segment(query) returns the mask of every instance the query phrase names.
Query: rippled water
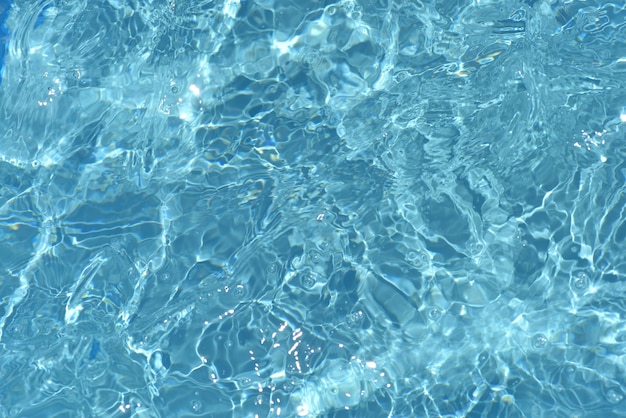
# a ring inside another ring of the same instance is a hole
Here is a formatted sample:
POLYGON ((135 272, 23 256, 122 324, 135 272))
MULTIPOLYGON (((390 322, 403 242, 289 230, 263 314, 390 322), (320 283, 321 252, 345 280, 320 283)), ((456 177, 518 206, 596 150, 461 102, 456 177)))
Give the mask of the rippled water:
POLYGON ((214 0, 168 2, 140 0, 14 1, 0 1, 0 39, 5 46, 0 104, 0 417, 296 417, 626 417, 626 193, 626 9, 615 2, 555 0, 440 2, 373 0, 340 1, 214 0))

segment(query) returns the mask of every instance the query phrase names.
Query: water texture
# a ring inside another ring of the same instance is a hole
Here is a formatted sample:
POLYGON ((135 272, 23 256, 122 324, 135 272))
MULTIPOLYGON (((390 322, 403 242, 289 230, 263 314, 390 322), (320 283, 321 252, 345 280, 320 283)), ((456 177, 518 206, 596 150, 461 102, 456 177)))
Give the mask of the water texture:
POLYGON ((2 76, 4 68, 4 58, 8 45, 9 34, 7 29, 5 25, 6 19, 7 19, 12 1, 10 0, 0 0, 0 84, 2 80, 2 76))
POLYGON ((626 417, 626 193, 626 7, 603 1, 410 1, 182 0, 174 2, 139 0, 18 0, 0 3, 1 41, 5 48, 0 101, 0 417, 626 417))

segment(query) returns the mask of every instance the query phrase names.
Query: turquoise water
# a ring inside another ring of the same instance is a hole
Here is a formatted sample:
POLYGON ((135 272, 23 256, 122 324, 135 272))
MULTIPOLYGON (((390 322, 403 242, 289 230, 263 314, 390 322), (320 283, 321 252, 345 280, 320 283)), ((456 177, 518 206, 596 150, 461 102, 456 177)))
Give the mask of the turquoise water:
POLYGON ((0 417, 626 417, 626 368, 626 8, 618 3, 595 1, 316 1, 245 0, 163 1, 133 0, 17 1, 0 3, 4 66, 0 96, 0 417))

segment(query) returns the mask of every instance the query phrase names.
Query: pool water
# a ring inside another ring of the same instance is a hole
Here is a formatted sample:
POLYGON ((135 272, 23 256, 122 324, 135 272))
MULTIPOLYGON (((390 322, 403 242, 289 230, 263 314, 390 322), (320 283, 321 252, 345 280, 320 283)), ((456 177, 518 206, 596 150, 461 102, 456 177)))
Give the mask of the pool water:
POLYGON ((626 7, 603 1, 231 0, 17 0, 0 2, 0 392, 0 417, 626 417, 626 7))

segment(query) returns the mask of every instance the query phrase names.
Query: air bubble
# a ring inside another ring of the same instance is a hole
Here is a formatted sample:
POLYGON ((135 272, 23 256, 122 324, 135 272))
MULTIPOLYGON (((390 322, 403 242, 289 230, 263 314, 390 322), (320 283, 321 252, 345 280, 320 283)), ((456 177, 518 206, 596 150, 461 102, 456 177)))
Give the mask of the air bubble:
POLYGON ((429 260, 429 259, 428 255, 421 251, 409 251, 405 256, 405 260, 410 263, 416 266, 424 266, 428 264, 429 260))
POLYGON ((312 49, 304 49, 299 55, 300 60, 302 63, 311 67, 316 67, 320 62, 320 58, 319 51, 312 49))
POLYGON ((413 251, 409 251, 406 255, 405 259, 410 262, 415 261, 418 257, 418 253, 417 253, 413 251))
POLYGON ((564 372, 569 375, 574 375, 572 374, 576 373, 577 368, 573 365, 569 364, 564 368, 564 372))
MULTIPOLYGON (((339 137, 342 138, 346 136, 347 132, 347 131, 343 123, 340 123, 336 128, 336 132, 339 137)), ((331 95, 334 95, 333 89, 331 87, 331 95)))
POLYGON ((545 348, 548 344, 548 339, 544 334, 540 333, 533 336, 531 344, 534 349, 541 349, 545 348))
POLYGON ((430 320, 434 321, 438 320, 441 316, 442 314, 440 309, 435 307, 431 308, 430 308, 428 312, 428 316, 430 320))
POLYGON ((484 247, 482 243, 478 242, 473 242, 468 245, 468 250, 470 254, 470 255, 475 256, 481 253, 482 252, 484 247))
POLYGON ((316 284, 317 281, 315 277, 312 273, 307 273, 301 276, 301 286, 305 289, 309 290, 313 288, 316 284))
POLYGON ((311 262, 316 263, 320 262, 322 258, 320 253, 316 251, 310 251, 309 254, 309 258, 311 262))
POLYGON ((513 378, 512 378, 507 381, 507 387, 510 388, 514 388, 519 385, 522 381, 522 379, 517 377, 513 378))
POLYGON ((588 288, 590 281, 588 276, 583 272, 578 273, 573 275, 570 280, 570 287, 573 292, 578 293, 584 292, 588 288))
POLYGON ((191 407, 194 412, 200 412, 202 409, 202 403, 198 400, 193 400, 191 403, 191 407))
POLYGON ((396 83, 400 83, 409 78, 410 78, 410 73, 407 71, 399 71, 393 74, 393 79, 396 83))
POLYGON ((362 311, 358 311, 350 314, 346 317, 346 323, 349 328, 353 328, 358 326, 359 325, 363 322, 364 315, 362 311))
POLYGON ((619 390, 615 388, 610 388, 606 393, 606 398, 609 403, 614 404, 620 403, 624 398, 624 395, 619 390))
POLYGON ((245 293, 245 289, 243 285, 238 285, 234 288, 233 293, 237 298, 239 298, 243 297, 245 293))
POLYGON ((278 267, 276 263, 271 263, 267 268, 267 273, 271 276, 275 276, 278 271, 278 267))

